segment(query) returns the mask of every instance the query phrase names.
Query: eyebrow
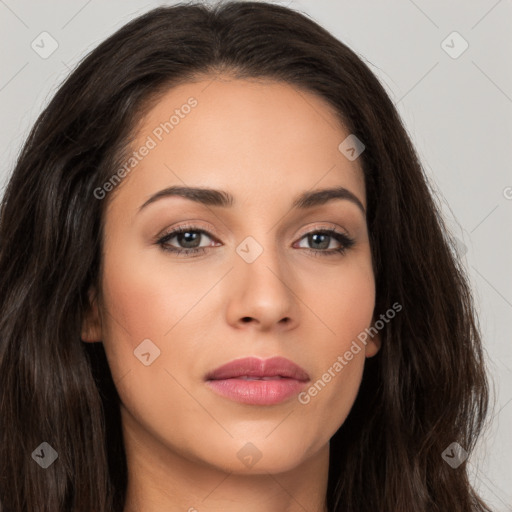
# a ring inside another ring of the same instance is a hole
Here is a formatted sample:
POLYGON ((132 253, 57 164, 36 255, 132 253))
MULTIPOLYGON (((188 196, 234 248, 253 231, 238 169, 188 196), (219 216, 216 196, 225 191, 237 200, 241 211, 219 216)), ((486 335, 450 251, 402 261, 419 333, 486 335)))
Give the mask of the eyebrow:
MULTIPOLYGON (((207 206, 220 207, 232 207, 235 203, 235 199, 229 192, 208 188, 177 186, 172 186, 159 191, 147 199, 139 208, 139 212, 152 203, 161 199, 176 196, 185 198, 207 206)), ((292 205, 292 209, 305 209, 323 205, 335 199, 342 200, 347 200, 353 203, 366 215, 365 208, 359 199, 350 191, 343 187, 336 187, 311 191, 307 191, 301 194, 294 199, 292 205)))

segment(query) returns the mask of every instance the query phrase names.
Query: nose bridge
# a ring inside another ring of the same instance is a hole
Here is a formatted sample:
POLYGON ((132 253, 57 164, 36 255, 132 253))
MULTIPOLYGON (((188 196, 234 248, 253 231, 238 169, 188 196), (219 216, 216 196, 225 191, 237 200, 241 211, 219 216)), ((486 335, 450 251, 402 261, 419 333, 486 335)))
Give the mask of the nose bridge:
POLYGON ((236 247, 236 252, 240 261, 237 262, 240 269, 244 277, 244 282, 254 284, 254 280, 262 280, 268 285, 276 280, 280 281, 277 277, 283 278, 282 274, 285 269, 282 266, 282 258, 280 258, 280 248, 274 239, 273 231, 246 236, 236 247))
POLYGON ((270 231, 247 236, 236 246, 237 260, 234 276, 235 282, 231 299, 235 308, 237 319, 250 317, 262 323, 271 324, 284 318, 293 316, 294 295, 288 282, 288 272, 285 266, 285 260, 280 253, 282 247, 276 242, 274 233, 270 231))

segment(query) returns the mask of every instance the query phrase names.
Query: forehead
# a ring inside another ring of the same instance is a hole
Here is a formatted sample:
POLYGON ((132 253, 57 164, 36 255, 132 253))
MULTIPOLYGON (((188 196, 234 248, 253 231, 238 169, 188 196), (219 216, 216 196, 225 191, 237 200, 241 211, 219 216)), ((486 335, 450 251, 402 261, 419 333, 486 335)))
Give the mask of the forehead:
POLYGON ((117 193, 125 200, 139 203, 160 189, 173 185, 202 186, 227 190, 244 201, 267 199, 271 201, 283 201, 284 195, 295 196, 303 190, 333 186, 344 186, 356 194, 365 206, 364 177, 358 160, 350 161, 337 147, 349 135, 332 106, 321 97, 286 83, 263 80, 245 80, 215 77, 182 84, 166 91, 146 113, 136 129, 131 147, 138 155, 127 167, 128 171, 117 193))

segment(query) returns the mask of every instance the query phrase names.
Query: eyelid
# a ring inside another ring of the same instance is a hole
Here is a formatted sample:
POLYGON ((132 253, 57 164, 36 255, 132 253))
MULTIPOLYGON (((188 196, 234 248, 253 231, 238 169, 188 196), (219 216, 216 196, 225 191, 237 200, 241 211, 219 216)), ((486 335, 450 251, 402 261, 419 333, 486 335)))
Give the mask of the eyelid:
POLYGON ((350 237, 350 236, 347 230, 343 230, 334 223, 322 223, 309 227, 299 235, 299 239, 311 233, 312 232, 326 230, 332 230, 340 234, 350 237))
POLYGON ((208 236, 212 235, 218 239, 221 236, 214 227, 210 225, 207 227, 202 227, 198 224, 194 224, 195 221, 185 221, 184 222, 165 229, 153 238, 155 242, 161 239, 180 229, 187 229, 202 232, 208 236))

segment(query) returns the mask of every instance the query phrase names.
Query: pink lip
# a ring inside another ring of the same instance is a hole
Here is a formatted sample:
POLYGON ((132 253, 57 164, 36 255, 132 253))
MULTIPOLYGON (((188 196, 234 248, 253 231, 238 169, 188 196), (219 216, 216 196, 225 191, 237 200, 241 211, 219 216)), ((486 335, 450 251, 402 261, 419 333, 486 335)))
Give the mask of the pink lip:
POLYGON ((310 380, 309 375, 300 367, 286 358, 280 357, 275 357, 264 360, 254 357, 248 357, 232 361, 209 373, 206 377, 207 386, 220 395, 242 403, 256 405, 271 405, 279 403, 296 394, 303 388, 305 383, 310 380))

